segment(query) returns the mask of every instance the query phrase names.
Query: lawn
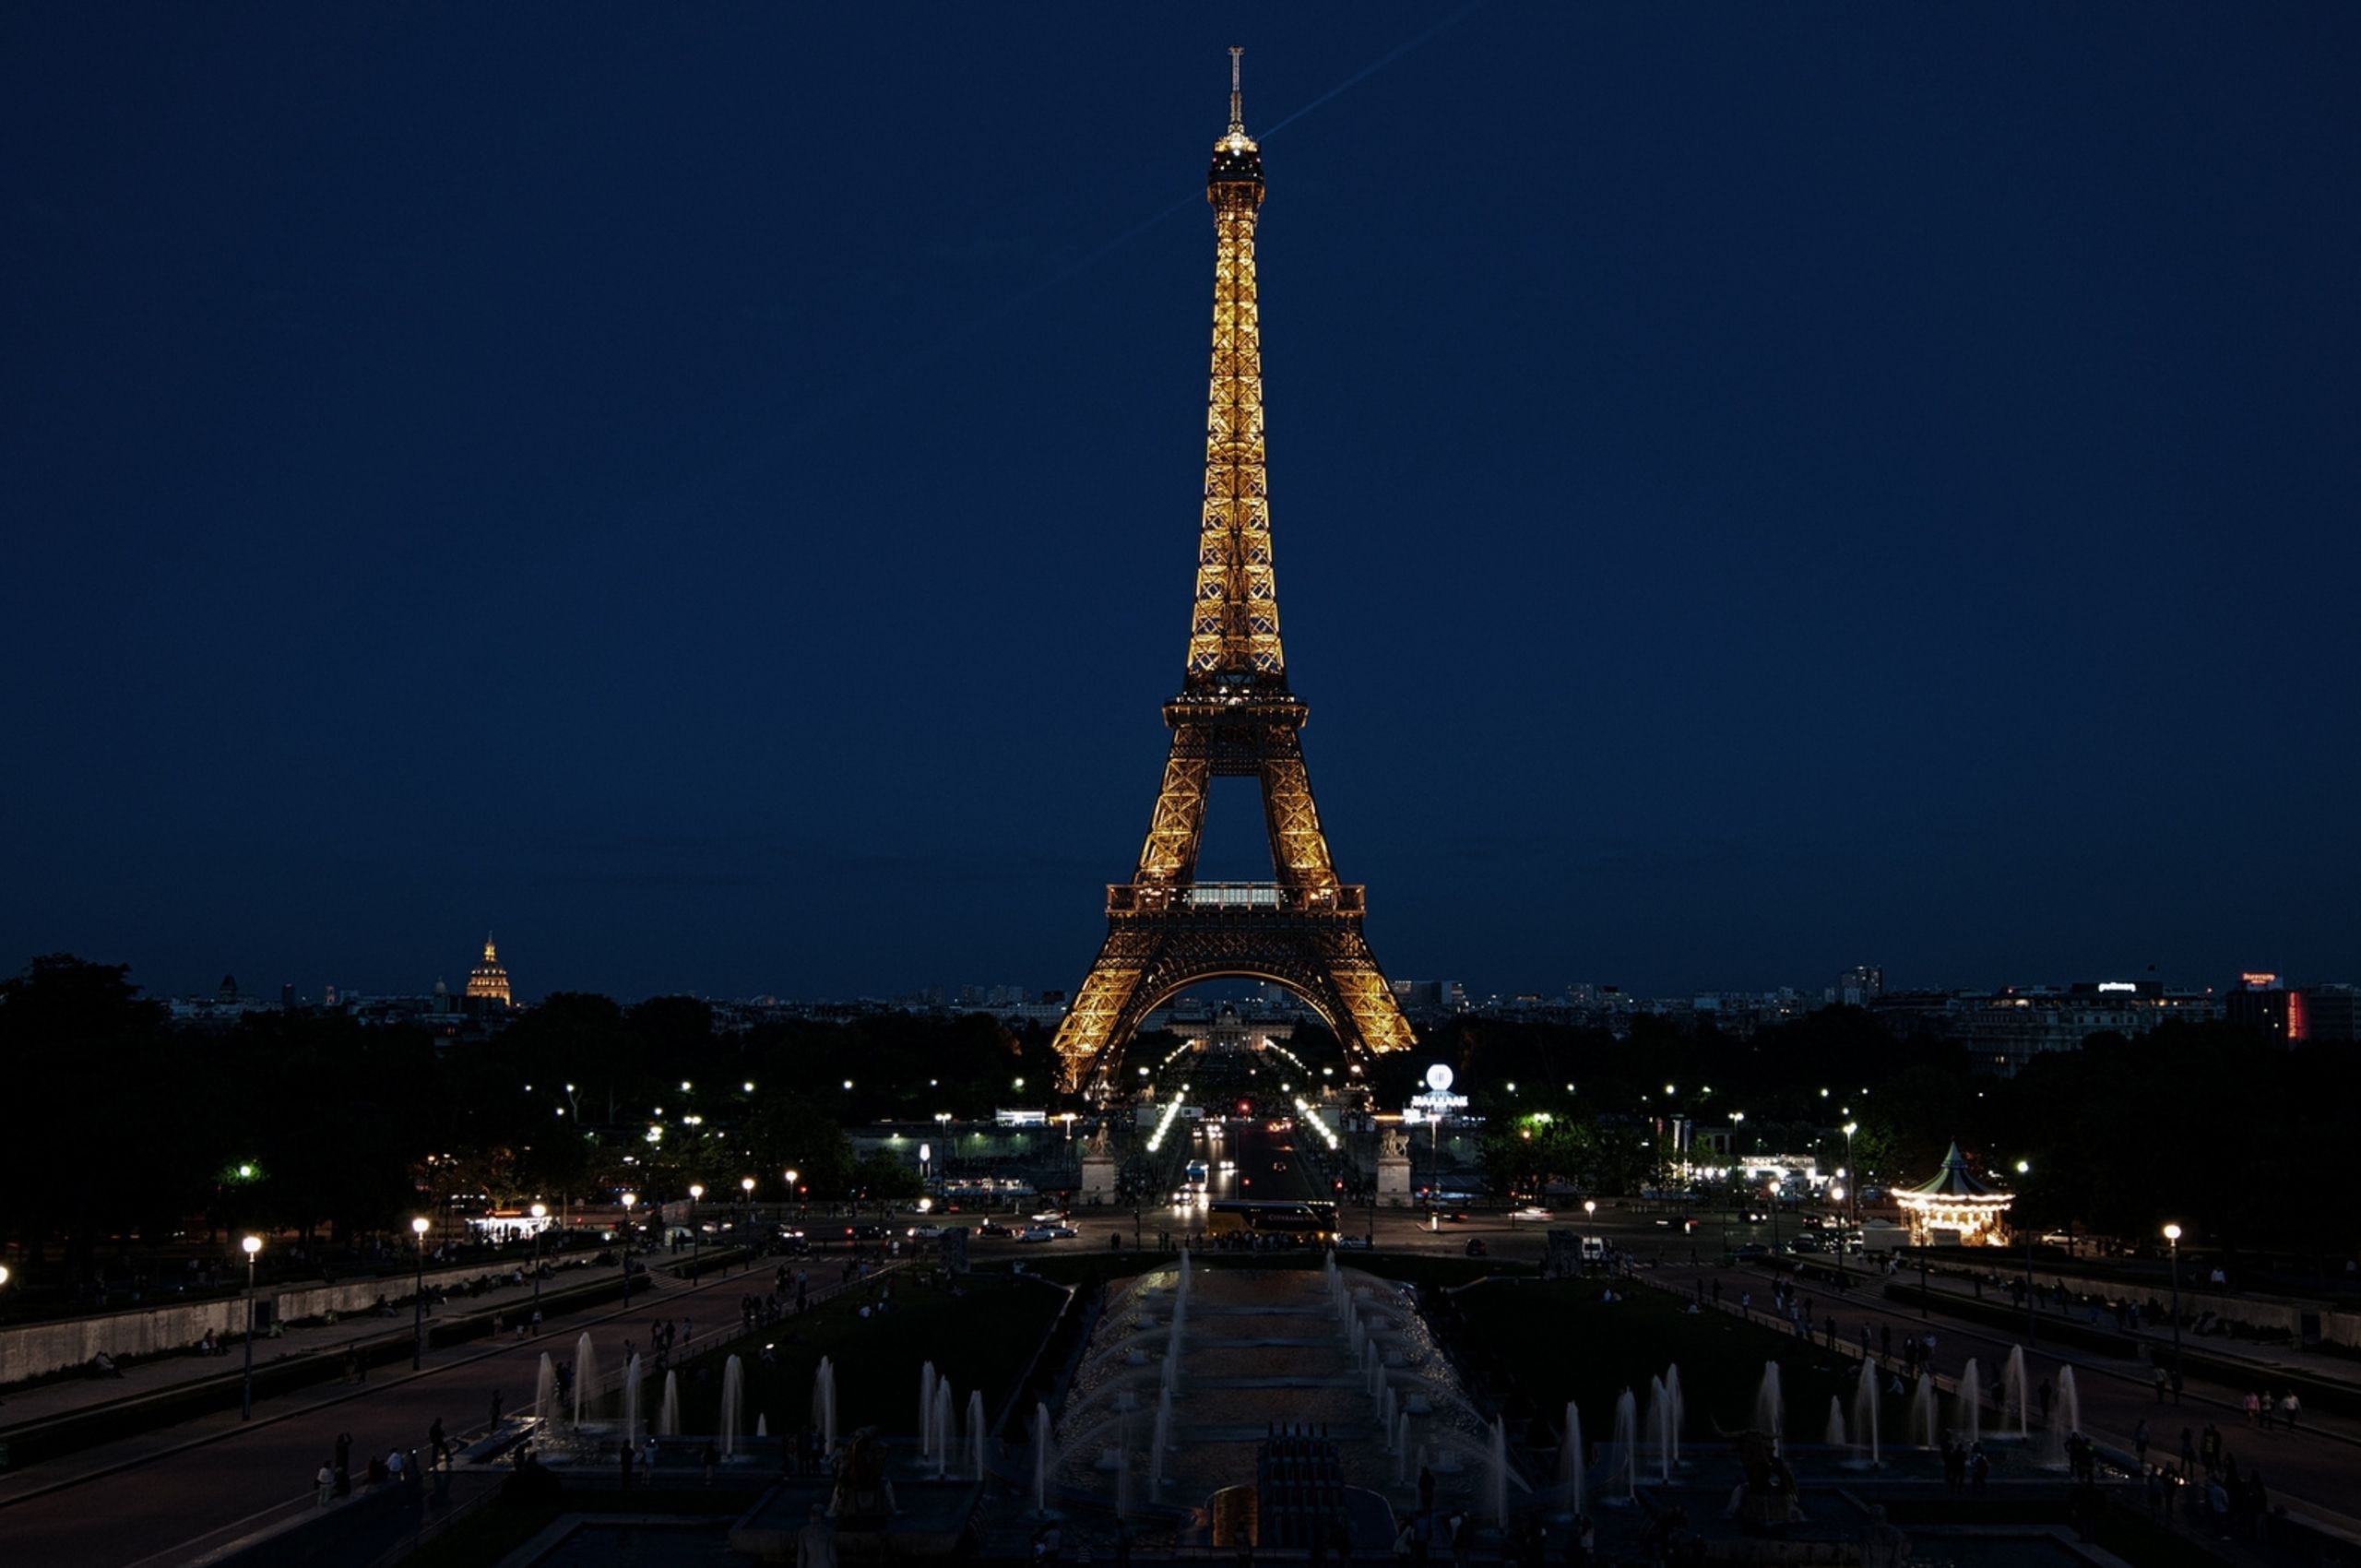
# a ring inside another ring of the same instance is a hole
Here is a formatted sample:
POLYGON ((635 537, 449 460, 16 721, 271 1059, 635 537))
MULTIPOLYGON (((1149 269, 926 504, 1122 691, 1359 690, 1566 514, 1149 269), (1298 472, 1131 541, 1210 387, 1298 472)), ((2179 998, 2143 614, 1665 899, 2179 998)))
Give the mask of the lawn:
MULTIPOLYGON (((1603 1443, 1611 1433, 1614 1407, 1622 1389, 1631 1387, 1644 1414, 1650 1378, 1679 1365, 1690 1436, 1711 1438, 1716 1424, 1733 1431, 1752 1425, 1755 1396, 1767 1360, 1780 1362, 1786 1436, 1808 1443, 1821 1440, 1832 1394, 1849 1403, 1859 1372, 1857 1360, 1714 1311, 1687 1314, 1682 1300, 1647 1289, 1617 1287, 1618 1301, 1605 1302, 1600 1281, 1498 1281, 1455 1293, 1440 1308, 1454 1356, 1472 1383, 1489 1382, 1512 1419, 1536 1419, 1555 1427, 1569 1398, 1579 1404, 1586 1439, 1603 1443)), ((1881 1421, 1887 1432, 1897 1431, 1904 1412, 1890 1399, 1881 1421)))

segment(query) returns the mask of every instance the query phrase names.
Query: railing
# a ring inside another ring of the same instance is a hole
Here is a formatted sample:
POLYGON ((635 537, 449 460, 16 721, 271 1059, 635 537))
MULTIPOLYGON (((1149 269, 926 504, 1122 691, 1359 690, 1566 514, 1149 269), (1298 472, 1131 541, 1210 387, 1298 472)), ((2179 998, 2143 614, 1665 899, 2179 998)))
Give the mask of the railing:
POLYGON ((1186 915, 1250 918, 1270 915, 1323 917, 1355 916, 1363 913, 1365 889, 1360 884, 1302 887, 1275 883, 1201 882, 1191 884, 1121 884, 1109 885, 1107 908, 1110 915, 1186 915))

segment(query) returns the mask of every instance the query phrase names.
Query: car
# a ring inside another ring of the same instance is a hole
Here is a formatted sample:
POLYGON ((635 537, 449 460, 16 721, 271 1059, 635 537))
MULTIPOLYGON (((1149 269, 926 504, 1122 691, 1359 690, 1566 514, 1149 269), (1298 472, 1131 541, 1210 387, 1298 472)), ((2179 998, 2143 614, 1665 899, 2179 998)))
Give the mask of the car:
POLYGON ((1007 1238, 1014 1234, 1011 1227, 991 1219, 986 1219, 975 1228, 975 1234, 979 1238, 1007 1238))
POLYGON ((1551 1210, 1536 1206, 1529 1206, 1513 1212, 1510 1217, 1512 1221, 1546 1222, 1553 1218, 1551 1210))
POLYGON ((1770 1254, 1768 1247, 1759 1242, 1749 1242, 1738 1246, 1732 1253, 1735 1258, 1741 1260, 1767 1258, 1770 1254))
POLYGON ((1786 1250, 1794 1254, 1816 1254, 1824 1253, 1829 1250, 1819 1235, 1806 1233, 1796 1237, 1787 1241, 1786 1250))
POLYGON ((1016 1234, 1015 1240, 1020 1243, 1047 1243, 1058 1239, 1056 1231, 1046 1226, 1030 1226, 1016 1234))
POLYGON ((1471 1237, 1466 1244, 1465 1254, 1472 1257, 1479 1257, 1487 1255, 1488 1250, 1482 1237, 1471 1237))
POLYGON ((1343 1235, 1336 1238, 1335 1246, 1339 1251, 1367 1251, 1371 1249, 1371 1241, 1366 1236, 1343 1235))
POLYGON ((1064 1211, 1052 1208, 1033 1214, 1030 1218, 1032 1223, 1038 1226, 1053 1224, 1064 1220, 1067 1217, 1064 1211))
POLYGON ((910 1228, 908 1234, 910 1238, 919 1240, 938 1240, 944 1234, 944 1228, 935 1224, 923 1224, 910 1228))
POLYGON ((1042 1228, 1049 1230, 1052 1238, 1073 1238, 1078 1236, 1079 1232, 1074 1227, 1062 1223, 1055 1223, 1042 1228))

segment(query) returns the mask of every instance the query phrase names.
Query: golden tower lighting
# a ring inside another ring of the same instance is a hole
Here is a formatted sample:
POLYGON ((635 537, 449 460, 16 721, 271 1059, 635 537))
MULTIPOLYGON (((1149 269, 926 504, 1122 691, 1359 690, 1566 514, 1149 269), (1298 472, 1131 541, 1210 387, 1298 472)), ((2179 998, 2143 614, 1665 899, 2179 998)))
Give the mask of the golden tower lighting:
POLYGON ((1199 554, 1181 691, 1163 706, 1171 747, 1133 879, 1108 888, 1109 933, 1054 1040, 1067 1088, 1110 1076, 1145 1015, 1191 983, 1237 976, 1276 982, 1304 999, 1352 1052, 1407 1050, 1415 1039, 1363 935, 1364 888, 1339 882, 1320 822, 1299 739, 1308 710, 1287 686, 1276 602, 1266 481, 1254 236, 1265 189, 1258 145, 1245 133, 1237 48, 1231 50, 1230 124, 1214 147, 1207 188, 1216 238, 1212 350, 1199 554), (1211 779, 1221 775, 1258 779, 1275 880, 1269 883, 1201 883, 1194 874, 1211 779))

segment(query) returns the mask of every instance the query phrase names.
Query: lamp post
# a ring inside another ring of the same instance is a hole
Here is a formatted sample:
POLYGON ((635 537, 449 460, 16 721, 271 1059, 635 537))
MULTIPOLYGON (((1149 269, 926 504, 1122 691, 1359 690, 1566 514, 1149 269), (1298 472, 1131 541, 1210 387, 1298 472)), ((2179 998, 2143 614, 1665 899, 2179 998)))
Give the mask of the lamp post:
POLYGON ((693 1278, 700 1276, 701 1242, 701 1221, 696 1211, 706 1190, 702 1182, 692 1182, 687 1189, 693 1202, 689 1217, 693 1238, 693 1278))
POLYGON ((537 1202, 530 1206, 529 1213, 535 1223, 532 1229, 533 1248, 532 1262, 533 1293, 532 1303, 534 1312, 538 1314, 540 1291, 540 1277, 539 1267, 540 1237, 549 1211, 545 1204, 537 1202))
POLYGON ((637 1194, 633 1192, 625 1192, 620 1195, 623 1212, 623 1221, 619 1237, 623 1273, 623 1302, 627 1309, 629 1302, 631 1236, 631 1211, 637 1202, 637 1194))
POLYGON ((2168 1223, 2162 1229, 2170 1247, 2174 1359, 2173 1374, 2177 1381, 2181 1370, 2180 1313, 2177 1287, 2177 1256, 2178 1241, 2182 1234, 2182 1227, 2177 1223, 2168 1223))
POLYGON ((410 1222, 415 1238, 416 1269, 414 1312, 413 1372, 421 1370, 422 1362, 424 1303, 423 1297, 423 1280, 424 1241, 431 1227, 431 1219, 419 1216, 410 1222))
MULTIPOLYGON (((2035 1235, 2034 1228, 2029 1224, 2025 1229, 2025 1292, 2028 1320, 2028 1345, 2037 1345, 2037 1320, 2033 1271, 2035 1235)), ((2021 1178, 2028 1174, 2030 1170, 2029 1160, 2020 1159, 2015 1163, 2015 1170, 2021 1178)))
POLYGON ((247 1314, 242 1399, 242 1421, 251 1420, 252 1409, 252 1385, 253 1343, 256 1326, 255 1287, 256 1258, 262 1244, 259 1236, 248 1235, 241 1242, 248 1265, 247 1314))
POLYGON ((789 1195, 797 1200, 798 1218, 801 1218, 803 1207, 801 1203, 798 1185, 799 1174, 795 1168, 788 1168, 782 1172, 788 1187, 789 1195))

